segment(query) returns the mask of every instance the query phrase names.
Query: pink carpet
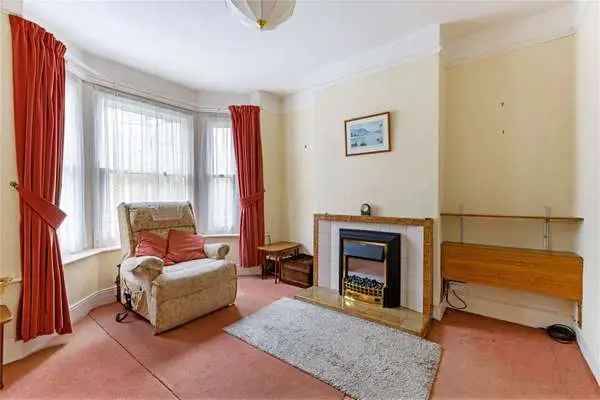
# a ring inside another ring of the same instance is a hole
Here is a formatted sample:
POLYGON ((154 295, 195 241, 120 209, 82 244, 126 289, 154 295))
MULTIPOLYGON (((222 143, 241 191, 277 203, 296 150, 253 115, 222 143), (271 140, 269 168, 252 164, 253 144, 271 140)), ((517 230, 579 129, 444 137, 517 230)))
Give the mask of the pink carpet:
MULTIPOLYGON (((155 337, 148 323, 136 317, 128 317, 127 323, 119 324, 114 321, 114 313, 121 308, 116 304, 100 307, 75 326, 75 332, 67 345, 43 351, 5 367, 5 389, 0 394, 0 398, 95 399, 129 398, 230 399, 343 399, 343 394, 303 372, 224 333, 222 328, 283 296, 291 297, 299 289, 283 284, 274 285, 272 280, 262 280, 252 277, 241 277, 239 283, 238 299, 235 305, 155 337)), ((549 340, 542 331, 455 311, 447 313, 442 323, 435 323, 429 338, 444 347, 441 365, 431 398, 545 399, 550 398, 600 398, 600 392, 576 345, 562 345, 549 340)))

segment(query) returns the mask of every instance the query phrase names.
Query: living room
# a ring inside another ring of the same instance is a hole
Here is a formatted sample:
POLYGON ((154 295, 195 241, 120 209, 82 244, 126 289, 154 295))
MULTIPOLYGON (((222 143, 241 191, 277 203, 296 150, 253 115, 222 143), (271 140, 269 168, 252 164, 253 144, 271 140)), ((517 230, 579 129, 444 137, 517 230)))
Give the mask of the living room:
POLYGON ((0 206, 1 251, 0 296, 3 343, 3 397, 12 398, 600 398, 600 330, 598 284, 598 124, 599 8, 597 2, 316 2, 306 1, 88 2, 3 0, 0 18, 1 175, 5 185, 0 206), (37 53, 53 62, 35 62, 37 53))

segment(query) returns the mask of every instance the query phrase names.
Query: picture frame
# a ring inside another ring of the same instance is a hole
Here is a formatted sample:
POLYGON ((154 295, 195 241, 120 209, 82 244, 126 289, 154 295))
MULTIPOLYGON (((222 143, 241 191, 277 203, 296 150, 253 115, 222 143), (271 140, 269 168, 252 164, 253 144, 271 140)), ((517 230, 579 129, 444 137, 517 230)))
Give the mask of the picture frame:
POLYGON ((345 144, 345 155, 349 156, 387 152, 391 151, 391 147, 389 130, 390 126, 390 111, 381 113, 364 116, 346 120, 344 136, 345 144))

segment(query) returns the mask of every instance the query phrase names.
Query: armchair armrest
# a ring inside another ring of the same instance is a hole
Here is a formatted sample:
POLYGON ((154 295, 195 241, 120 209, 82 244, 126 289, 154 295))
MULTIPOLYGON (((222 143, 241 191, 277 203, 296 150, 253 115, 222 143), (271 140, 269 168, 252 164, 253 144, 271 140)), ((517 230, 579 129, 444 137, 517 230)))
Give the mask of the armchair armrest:
POLYGON ((152 281, 162 273, 164 266, 164 261, 158 257, 148 256, 142 256, 140 257, 131 257, 124 260, 121 264, 122 269, 140 278, 148 281, 152 281))
POLYGON ((204 246, 204 252, 208 258, 219 259, 224 259, 229 252, 230 248, 228 244, 222 243, 205 243, 204 246))

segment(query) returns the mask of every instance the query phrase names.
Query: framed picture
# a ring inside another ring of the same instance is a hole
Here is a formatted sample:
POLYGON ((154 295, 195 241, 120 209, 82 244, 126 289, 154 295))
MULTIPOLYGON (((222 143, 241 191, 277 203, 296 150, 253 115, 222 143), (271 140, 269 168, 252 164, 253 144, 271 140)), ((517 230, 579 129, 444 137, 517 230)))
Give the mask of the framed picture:
POLYGON ((346 156, 387 152, 391 151, 389 131, 390 121, 390 113, 386 112, 352 119, 345 121, 345 146, 346 156))

